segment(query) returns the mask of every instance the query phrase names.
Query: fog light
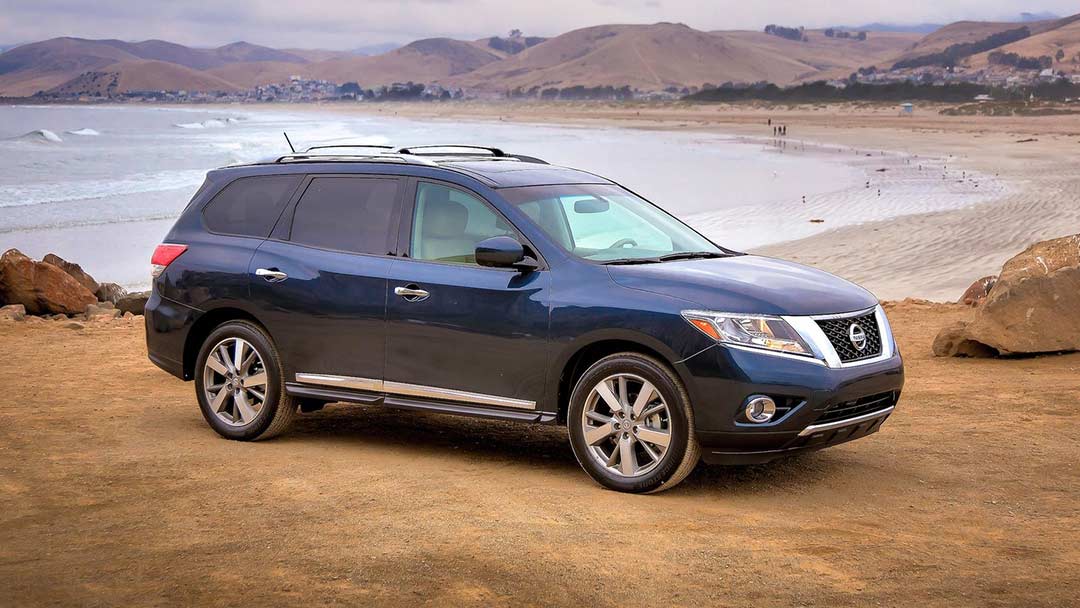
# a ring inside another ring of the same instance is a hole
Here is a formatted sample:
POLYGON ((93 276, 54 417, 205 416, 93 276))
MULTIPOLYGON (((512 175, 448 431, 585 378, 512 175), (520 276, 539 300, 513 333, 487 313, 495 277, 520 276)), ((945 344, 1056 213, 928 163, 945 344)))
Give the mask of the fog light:
POLYGON ((744 411, 746 418, 753 423, 765 423, 771 420, 774 416, 776 412, 776 404, 770 397, 762 395, 753 395, 747 399, 744 411))

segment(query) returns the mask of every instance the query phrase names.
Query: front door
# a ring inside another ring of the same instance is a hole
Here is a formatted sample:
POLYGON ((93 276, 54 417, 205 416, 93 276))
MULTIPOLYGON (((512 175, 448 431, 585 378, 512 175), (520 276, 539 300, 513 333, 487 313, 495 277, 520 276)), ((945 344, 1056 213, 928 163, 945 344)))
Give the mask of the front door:
POLYGON ((250 265, 253 298, 262 310, 261 317, 274 339, 284 360, 286 381, 318 385, 327 388, 357 389, 379 392, 385 363, 387 277, 394 258, 389 255, 397 228, 400 192, 404 180, 396 177, 314 176, 305 183, 303 193, 293 209, 287 209, 282 221, 290 223, 259 247, 250 265))
POLYGON ((384 387, 388 396, 397 395, 452 401, 519 412, 535 411, 543 393, 550 354, 548 344, 550 272, 545 270, 526 272, 477 266, 473 252, 477 242, 500 234, 522 238, 497 211, 475 194, 443 183, 419 181, 411 213, 407 207, 402 221, 410 223, 403 232, 409 234, 408 257, 398 259, 391 268, 389 279, 387 360, 384 387))

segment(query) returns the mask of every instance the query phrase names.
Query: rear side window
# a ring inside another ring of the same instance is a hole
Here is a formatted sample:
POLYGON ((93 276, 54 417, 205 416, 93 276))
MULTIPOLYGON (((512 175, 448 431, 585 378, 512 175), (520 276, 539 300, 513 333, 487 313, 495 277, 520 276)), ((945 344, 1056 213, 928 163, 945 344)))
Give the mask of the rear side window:
POLYGON ((302 179, 301 175, 277 175, 248 177, 235 180, 219 193, 215 197, 203 210, 204 220, 209 230, 216 233, 228 234, 266 238, 270 233, 278 217, 302 179))
POLYGON ((320 177, 312 180, 297 205, 292 225, 290 240, 297 243, 330 249, 360 253, 386 255, 390 250, 391 226, 397 198, 398 179, 342 177, 320 177))

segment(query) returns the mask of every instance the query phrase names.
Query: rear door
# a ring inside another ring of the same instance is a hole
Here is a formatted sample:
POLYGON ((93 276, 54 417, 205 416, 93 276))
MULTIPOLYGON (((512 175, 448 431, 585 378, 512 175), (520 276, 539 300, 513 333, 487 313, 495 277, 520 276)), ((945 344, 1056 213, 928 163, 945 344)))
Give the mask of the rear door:
POLYGON ((275 339, 285 364, 286 381, 377 392, 383 376, 385 358, 387 277, 394 258, 390 256, 400 211, 399 204, 404 179, 394 176, 316 175, 306 178, 301 196, 286 212, 273 234, 256 252, 250 266, 253 296, 262 310, 261 318, 275 339))
POLYGON ((547 341, 551 276, 546 268, 528 272, 478 266, 473 255, 476 243, 489 237, 507 235, 527 243, 497 210, 475 193, 446 183, 419 180, 404 207, 402 235, 408 234, 408 253, 392 266, 388 291, 389 330, 385 390, 389 399, 395 395, 452 401, 532 415, 543 393, 550 354, 547 341))

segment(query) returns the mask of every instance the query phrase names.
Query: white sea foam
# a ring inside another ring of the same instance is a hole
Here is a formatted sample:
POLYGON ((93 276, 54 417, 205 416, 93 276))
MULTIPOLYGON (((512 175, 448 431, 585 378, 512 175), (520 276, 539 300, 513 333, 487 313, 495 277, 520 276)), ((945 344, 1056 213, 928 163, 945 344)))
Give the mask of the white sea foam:
POLYGON ((98 136, 102 134, 98 131, 91 128, 81 128, 83 129, 71 130, 66 131, 67 134, 77 135, 82 136, 98 136))
POLYGON ((201 170, 175 170, 152 173, 134 174, 118 178, 71 181, 62 181, 34 184, 13 184, 0 186, 0 208, 100 198, 121 195, 163 191, 186 188, 195 188, 203 179, 206 171, 201 170))
POLYGON ((196 122, 194 123, 180 123, 174 124, 175 127, 185 129, 204 129, 205 127, 203 123, 196 122))
POLYGON ((54 143, 62 143, 63 141, 56 133, 47 129, 37 129, 12 139, 23 141, 28 141, 54 143))

